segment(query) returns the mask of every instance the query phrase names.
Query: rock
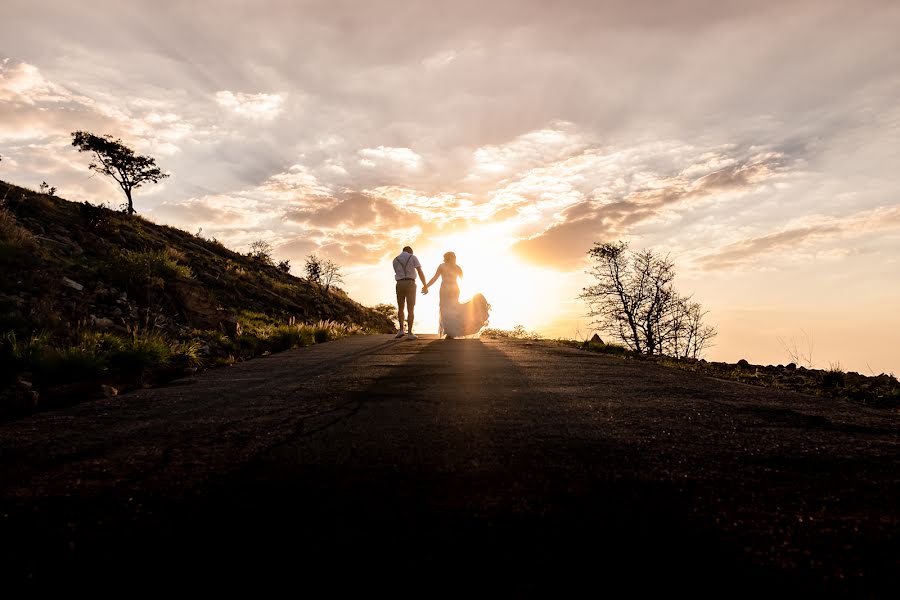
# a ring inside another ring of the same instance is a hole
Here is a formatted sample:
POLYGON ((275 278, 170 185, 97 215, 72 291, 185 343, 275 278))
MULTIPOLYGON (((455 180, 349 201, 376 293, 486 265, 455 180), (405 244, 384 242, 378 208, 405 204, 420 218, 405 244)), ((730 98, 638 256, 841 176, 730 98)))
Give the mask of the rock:
POLYGON ((748 361, 744 359, 740 359, 737 363, 738 366, 743 367, 748 367, 750 366, 748 361))
POLYGON ((223 311, 220 311, 207 290, 202 284, 191 280, 173 280, 166 284, 166 289, 172 292, 189 324, 194 327, 202 329, 211 329, 219 326, 223 319, 223 311))
POLYGON ((76 282, 66 277, 62 277, 62 282, 63 284, 76 290, 77 291, 83 291, 84 287, 83 285, 76 282))
POLYGON ((115 387, 107 385, 101 385, 100 387, 101 391, 106 398, 114 397, 118 395, 118 391, 115 387))
POLYGON ((92 325, 98 329, 105 330, 109 329, 114 327, 115 323, 111 319, 103 317, 100 318, 94 317, 92 319, 92 325))
POLYGON ((603 341, 597 333, 596 333, 591 337, 590 341, 591 343, 604 345, 603 341))

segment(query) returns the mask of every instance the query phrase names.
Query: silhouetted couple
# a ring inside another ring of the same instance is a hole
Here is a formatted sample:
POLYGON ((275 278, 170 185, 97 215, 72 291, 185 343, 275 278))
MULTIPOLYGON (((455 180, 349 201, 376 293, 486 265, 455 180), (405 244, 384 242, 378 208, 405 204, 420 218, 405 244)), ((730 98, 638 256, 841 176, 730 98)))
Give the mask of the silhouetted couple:
POLYGON ((431 280, 427 283, 420 263, 410 247, 406 245, 401 253, 392 261, 395 274, 398 309, 399 331, 396 338, 418 339, 413 332, 414 310, 416 299, 416 272, 423 283, 422 293, 427 294, 429 288, 437 279, 441 278, 439 333, 449 339, 478 333, 488 322, 490 306, 482 294, 477 294, 466 303, 459 303, 460 288, 457 281, 463 275, 463 271, 456 263, 456 255, 452 252, 444 253, 444 261, 437 269, 431 280), (409 327, 404 330, 405 322, 409 327), (407 314, 403 316, 405 307, 407 314))

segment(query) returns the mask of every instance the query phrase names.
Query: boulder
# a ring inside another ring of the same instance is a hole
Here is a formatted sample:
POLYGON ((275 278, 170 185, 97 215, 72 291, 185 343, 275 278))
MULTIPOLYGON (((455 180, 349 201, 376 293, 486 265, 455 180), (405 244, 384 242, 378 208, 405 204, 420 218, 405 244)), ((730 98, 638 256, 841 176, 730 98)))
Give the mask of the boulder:
POLYGON ((599 344, 604 345, 603 341, 597 333, 596 333, 591 337, 590 342, 594 344, 599 344))

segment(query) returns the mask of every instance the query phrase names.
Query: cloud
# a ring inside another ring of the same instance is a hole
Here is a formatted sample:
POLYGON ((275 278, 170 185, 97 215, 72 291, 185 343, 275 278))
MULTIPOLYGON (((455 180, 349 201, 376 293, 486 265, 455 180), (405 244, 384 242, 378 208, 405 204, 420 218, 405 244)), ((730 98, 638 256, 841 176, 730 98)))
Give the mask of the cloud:
POLYGON ((236 93, 226 90, 222 90, 215 93, 216 102, 225 108, 241 116, 254 119, 269 120, 273 119, 282 113, 285 99, 282 95, 265 93, 249 94, 240 92, 236 93))
POLYGON ((768 258, 788 250, 792 253, 799 253, 803 247, 828 239, 867 236, 883 231, 900 231, 900 206, 888 206, 862 212, 840 218, 824 216, 808 217, 803 220, 808 222, 791 225, 780 231, 741 240, 727 245, 714 252, 701 257, 695 261, 701 269, 710 270, 729 269, 742 266, 769 262, 768 258))
POLYGON ((640 236, 651 230, 675 240, 713 219, 706 248, 734 242, 727 230, 776 234, 786 221, 809 213, 847 214, 846 201, 860 209, 888 204, 885 192, 897 189, 895 150, 900 139, 900 54, 895 33, 900 8, 865 0, 861 7, 801 0, 741 5, 704 0, 652 8, 629 2, 565 2, 552 8, 539 1, 370 4, 316 1, 265 12, 238 5, 228 11, 212 10, 206 0, 175 8, 135 1, 125 8, 100 0, 97 19, 68 3, 51 1, 38 9, 23 0, 12 0, 4 40, 22 56, 5 61, 0 78, 0 153, 7 157, 4 174, 29 182, 52 175, 61 192, 94 193, 77 160, 62 159, 67 133, 80 128, 120 136, 173 173, 163 194, 147 197, 145 206, 177 224, 193 225, 190 218, 223 206, 222 220, 237 228, 240 218, 285 235, 302 226, 358 233, 370 227, 432 235, 502 219, 518 241, 516 250, 533 262, 574 269, 557 248, 589 246, 596 236, 640 236), (754 207, 758 202, 778 203, 767 215, 754 207), (823 94, 822 89, 843 89, 845 94, 823 94), (192 206, 179 216, 178 205, 192 206))
POLYGON ((292 221, 330 228, 341 226, 351 229, 367 226, 373 226, 376 222, 380 212, 375 208, 376 200, 363 194, 353 194, 341 199, 330 198, 328 205, 316 209, 306 208, 292 210, 285 213, 285 218, 292 221))
POLYGON ((271 196, 294 202, 303 202, 315 204, 324 199, 330 198, 333 192, 331 187, 320 182, 307 166, 299 164, 294 164, 287 170, 270 176, 264 184, 260 186, 259 190, 271 196))
MULTIPOLYGON (((513 246, 514 251, 532 263, 568 270, 576 267, 585 260, 585 254, 594 242, 629 236, 637 225, 711 202, 723 202, 736 198, 786 174, 789 168, 783 153, 771 151, 741 156, 737 149, 731 149, 732 156, 723 155, 724 150, 703 152, 672 174, 657 173, 644 166, 658 161, 658 155, 649 148, 636 148, 624 153, 611 162, 627 162, 633 171, 614 170, 607 175, 605 181, 584 176, 586 165, 601 166, 606 161, 598 151, 591 149, 579 156, 565 161, 557 168, 541 169, 542 176, 528 175, 530 192, 544 190, 542 198, 519 210, 541 208, 552 210, 552 221, 535 234, 522 239, 513 246), (555 192, 546 197, 547 189, 555 192)), ((691 148, 684 147, 678 150, 685 155, 691 148)), ((669 146, 668 154, 678 146, 669 146)))
POLYGON ((13 101, 33 105, 40 102, 69 102, 78 97, 64 88, 47 80, 36 66, 23 62, 11 65, 8 58, 0 62, 0 101, 13 101))
POLYGON ((361 157, 360 164, 366 167, 373 167, 382 166, 392 163, 409 170, 418 170, 422 165, 422 157, 408 148, 400 148, 381 146, 374 148, 364 148, 358 152, 361 157))
POLYGON ((557 122, 550 127, 528 132, 519 136, 506 144, 481 146, 473 152, 471 171, 467 177, 468 181, 488 178, 495 179, 514 175, 528 169, 556 162, 583 151, 588 145, 583 135, 578 133, 573 123, 557 122))

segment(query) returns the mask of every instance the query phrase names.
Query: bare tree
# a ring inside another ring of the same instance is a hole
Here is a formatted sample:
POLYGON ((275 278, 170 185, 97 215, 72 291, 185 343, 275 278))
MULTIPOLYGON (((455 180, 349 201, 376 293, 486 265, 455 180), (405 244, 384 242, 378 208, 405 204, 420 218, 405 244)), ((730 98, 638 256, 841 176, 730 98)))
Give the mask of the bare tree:
POLYGON ((248 255, 253 259, 267 265, 272 265, 273 261, 272 257, 273 249, 270 243, 260 239, 251 243, 248 255))
POLYGON ((340 266, 329 259, 323 259, 313 254, 307 256, 304 268, 307 274, 307 279, 312 282, 322 286, 327 293, 330 289, 330 287, 344 281, 340 266))
POLYGON ((99 136, 85 131, 72 132, 72 144, 81 152, 92 152, 96 160, 89 165, 89 169, 110 177, 115 180, 126 195, 128 214, 134 214, 132 190, 139 188, 146 182, 156 183, 169 176, 161 171, 153 158, 135 154, 133 150, 124 145, 120 139, 115 139, 110 135, 99 136))
POLYGON ((588 252, 595 262, 590 272, 596 280, 595 284, 585 288, 579 297, 587 301, 594 324, 635 352, 697 358, 716 335, 716 329, 703 324, 704 312, 700 304, 678 295, 673 286, 675 274, 673 262, 666 256, 659 256, 651 250, 630 252, 627 243, 619 241, 614 243, 597 243, 588 252))
POLYGON ((700 303, 691 301, 691 297, 677 297, 670 304, 660 328, 662 343, 660 347, 660 353, 678 358, 699 358, 705 348, 710 346, 712 340, 718 333, 715 327, 705 325, 702 320, 708 312, 704 310, 700 303))
POLYGON ((341 272, 341 267, 329 259, 326 259, 323 264, 322 273, 322 280, 326 292, 328 292, 331 286, 343 283, 343 275, 341 272))

